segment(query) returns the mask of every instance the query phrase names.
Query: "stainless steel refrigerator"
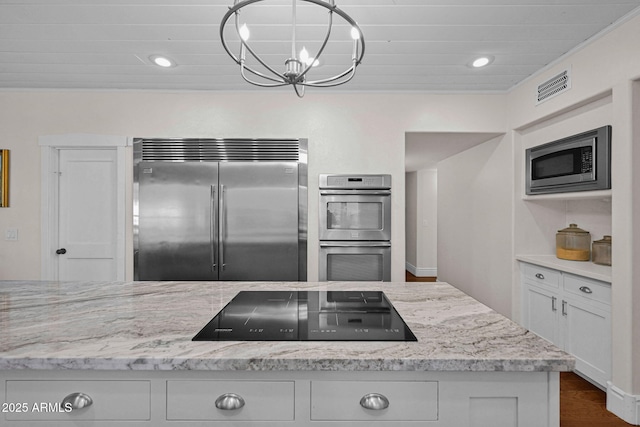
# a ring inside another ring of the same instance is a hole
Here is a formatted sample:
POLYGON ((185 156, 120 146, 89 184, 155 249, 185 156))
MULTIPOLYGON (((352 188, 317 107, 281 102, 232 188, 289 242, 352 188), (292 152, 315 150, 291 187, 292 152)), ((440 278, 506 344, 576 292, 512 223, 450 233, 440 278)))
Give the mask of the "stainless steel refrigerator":
POLYGON ((306 190, 306 183, 301 181, 301 172, 306 172, 306 167, 288 155, 263 154, 256 161, 255 152, 261 145, 259 141, 233 142, 247 152, 253 145, 254 157, 248 153, 230 159, 222 148, 229 146, 218 140, 208 141, 196 140, 170 140, 163 145, 157 140, 152 140, 154 154, 144 155, 144 140, 135 140, 134 146, 134 267, 136 280, 240 280, 291 281, 306 280, 306 190), (197 141, 200 157, 197 161, 191 156, 197 141), (214 145, 218 154, 212 156, 210 150, 214 145))

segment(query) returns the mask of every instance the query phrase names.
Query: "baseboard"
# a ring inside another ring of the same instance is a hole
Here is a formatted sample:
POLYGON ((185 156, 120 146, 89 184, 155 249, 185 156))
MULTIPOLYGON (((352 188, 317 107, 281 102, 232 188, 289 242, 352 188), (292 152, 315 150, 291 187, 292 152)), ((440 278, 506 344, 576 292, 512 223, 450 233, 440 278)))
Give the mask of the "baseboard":
POLYGON ((640 425, 640 395, 632 395, 627 393, 614 385, 609 381, 607 384, 607 399, 606 406, 608 410, 626 422, 632 425, 640 425))
POLYGON ((406 270, 410 272, 412 274, 417 277, 437 277, 437 268, 419 268, 414 266, 408 262, 407 261, 405 266, 406 270))

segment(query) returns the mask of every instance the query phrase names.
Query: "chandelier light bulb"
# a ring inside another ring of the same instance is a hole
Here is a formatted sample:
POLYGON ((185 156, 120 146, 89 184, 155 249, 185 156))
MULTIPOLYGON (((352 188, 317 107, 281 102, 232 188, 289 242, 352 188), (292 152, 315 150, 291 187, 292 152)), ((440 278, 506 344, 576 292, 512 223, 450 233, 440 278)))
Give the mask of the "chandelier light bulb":
POLYGON ((351 29, 351 36, 353 40, 359 40, 360 38, 360 32, 357 28, 353 27, 351 29))
POLYGON ((309 56, 309 54, 305 47, 303 47, 301 51, 300 50, 299 58, 301 62, 308 66, 310 65, 314 67, 318 66, 319 65, 319 61, 309 56))
POLYGON ((244 24, 240 27, 239 32, 239 34, 241 38, 243 41, 247 41, 248 40, 250 36, 250 32, 246 24, 244 24))
POLYGON ((300 52, 299 57, 300 61, 307 64, 310 59, 308 52, 304 46, 300 52))

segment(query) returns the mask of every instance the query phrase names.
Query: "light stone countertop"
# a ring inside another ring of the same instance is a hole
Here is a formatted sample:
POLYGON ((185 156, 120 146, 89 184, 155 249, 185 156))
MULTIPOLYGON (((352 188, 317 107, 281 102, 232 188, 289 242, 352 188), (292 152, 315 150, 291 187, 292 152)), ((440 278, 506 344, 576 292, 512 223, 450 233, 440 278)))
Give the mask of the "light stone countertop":
POLYGON ((446 283, 331 282, 327 283, 279 282, 68 282, 0 281, 0 370, 14 369, 175 370, 212 370, 247 371, 264 370, 333 371, 567 371, 573 368, 575 361, 573 357, 446 283), (417 338, 419 342, 306 342, 302 341, 258 342, 194 342, 190 339, 240 290, 353 290, 384 291, 417 338))
POLYGON ((612 267, 595 264, 589 261, 574 261, 559 259, 554 255, 516 255, 516 259, 520 261, 570 273, 606 282, 611 284, 612 267))

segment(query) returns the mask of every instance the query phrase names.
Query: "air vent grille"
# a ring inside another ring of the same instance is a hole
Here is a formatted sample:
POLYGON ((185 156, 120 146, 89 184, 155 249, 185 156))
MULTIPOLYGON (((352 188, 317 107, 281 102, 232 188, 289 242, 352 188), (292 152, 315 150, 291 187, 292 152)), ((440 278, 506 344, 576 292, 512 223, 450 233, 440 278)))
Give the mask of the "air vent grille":
POLYGON ((245 161, 298 161, 300 149, 299 139, 276 139, 141 139, 133 141, 138 144, 142 161, 203 161, 222 162, 245 161))
POLYGON ((558 95, 571 88, 570 70, 567 69, 537 86, 537 105, 549 99, 558 95))

